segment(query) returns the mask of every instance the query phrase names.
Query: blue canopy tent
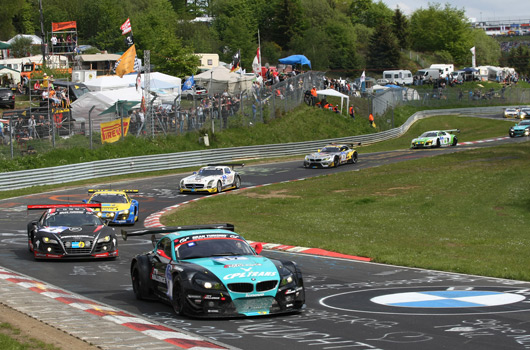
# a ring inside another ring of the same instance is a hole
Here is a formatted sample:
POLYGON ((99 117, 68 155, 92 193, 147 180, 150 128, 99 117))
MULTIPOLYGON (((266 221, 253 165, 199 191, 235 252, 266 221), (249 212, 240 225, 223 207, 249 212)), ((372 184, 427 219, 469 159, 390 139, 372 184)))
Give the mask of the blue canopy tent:
POLYGON ((283 58, 279 59, 279 62, 283 64, 294 65, 294 64, 307 65, 311 68, 311 62, 303 55, 292 55, 285 58, 283 58))

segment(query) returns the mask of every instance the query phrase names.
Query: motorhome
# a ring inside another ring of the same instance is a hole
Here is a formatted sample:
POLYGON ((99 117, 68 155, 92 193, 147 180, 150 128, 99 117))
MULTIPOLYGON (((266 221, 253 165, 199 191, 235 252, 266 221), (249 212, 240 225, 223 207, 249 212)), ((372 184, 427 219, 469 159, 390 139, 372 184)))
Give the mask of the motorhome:
POLYGON ((440 77, 444 78, 451 74, 454 70, 454 65, 452 64, 431 64, 430 68, 433 69, 440 69, 441 71, 440 77))
POLYGON ((383 78, 384 79, 393 84, 405 85, 409 85, 413 83, 413 78, 412 73, 408 70, 391 70, 387 71, 383 71, 383 78))
POLYGON ((421 82, 419 84, 427 83, 435 81, 441 77, 441 73, 439 69, 436 69, 426 68, 417 71, 414 76, 414 79, 419 82, 421 82))

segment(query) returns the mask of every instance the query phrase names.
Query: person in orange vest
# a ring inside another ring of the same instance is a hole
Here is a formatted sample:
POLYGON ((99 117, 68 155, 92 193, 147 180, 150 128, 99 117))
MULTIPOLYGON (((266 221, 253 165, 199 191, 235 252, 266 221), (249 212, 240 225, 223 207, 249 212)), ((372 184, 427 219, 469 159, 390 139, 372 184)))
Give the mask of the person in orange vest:
POLYGON ((324 105, 324 109, 330 109, 330 106, 332 106, 329 102, 324 105))
POLYGON ((312 106, 315 106, 316 105, 317 95, 317 91, 315 86, 313 86, 313 88, 311 90, 311 98, 312 106))
POLYGON ((349 114, 352 118, 354 121, 355 117, 355 112, 353 108, 353 105, 349 107, 349 114))
POLYGON ((374 118, 372 113, 370 113, 369 118, 369 122, 372 127, 375 127, 374 118))

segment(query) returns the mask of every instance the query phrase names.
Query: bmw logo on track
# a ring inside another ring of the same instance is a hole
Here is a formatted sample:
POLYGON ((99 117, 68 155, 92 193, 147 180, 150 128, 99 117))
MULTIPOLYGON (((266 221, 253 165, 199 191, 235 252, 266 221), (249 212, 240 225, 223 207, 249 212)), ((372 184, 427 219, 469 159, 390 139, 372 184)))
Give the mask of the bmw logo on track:
POLYGON ((486 287, 456 286, 452 287, 444 286, 437 287, 412 287, 373 289, 352 291, 328 296, 320 300, 320 304, 333 309, 347 311, 386 314, 434 315, 464 315, 521 312, 530 310, 530 289, 525 288, 501 287, 496 286, 486 287))

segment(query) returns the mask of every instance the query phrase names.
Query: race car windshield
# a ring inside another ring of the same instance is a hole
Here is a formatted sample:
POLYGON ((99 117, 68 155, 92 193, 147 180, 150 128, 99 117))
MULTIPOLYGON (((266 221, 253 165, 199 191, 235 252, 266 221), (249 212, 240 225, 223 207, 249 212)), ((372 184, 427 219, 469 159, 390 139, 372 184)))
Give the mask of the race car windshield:
POLYGON ((221 169, 202 169, 199 171, 199 175, 206 176, 219 175, 223 175, 223 170, 221 169))
POLYGON ((530 125, 530 120, 528 121, 523 121, 518 124, 519 126, 530 125))
POLYGON ((220 256, 254 255, 254 253, 250 246, 244 241, 236 239, 205 239, 203 240, 198 240, 189 242, 176 246, 175 251, 177 257, 181 259, 188 259, 220 256))
POLYGON ((127 198, 126 200, 125 196, 120 195, 108 194, 96 194, 90 199, 89 203, 127 203, 127 198))
POLYGON ((93 226, 102 225, 101 219, 96 216, 91 214, 69 213, 59 214, 47 217, 44 221, 44 226, 66 226, 70 227, 77 226, 93 226))
POLYGON ((436 137, 437 135, 437 133, 435 132, 427 132, 423 133, 420 137, 436 137))
POLYGON ((321 151, 321 153, 333 153, 340 152, 339 148, 337 147, 324 147, 321 151))

